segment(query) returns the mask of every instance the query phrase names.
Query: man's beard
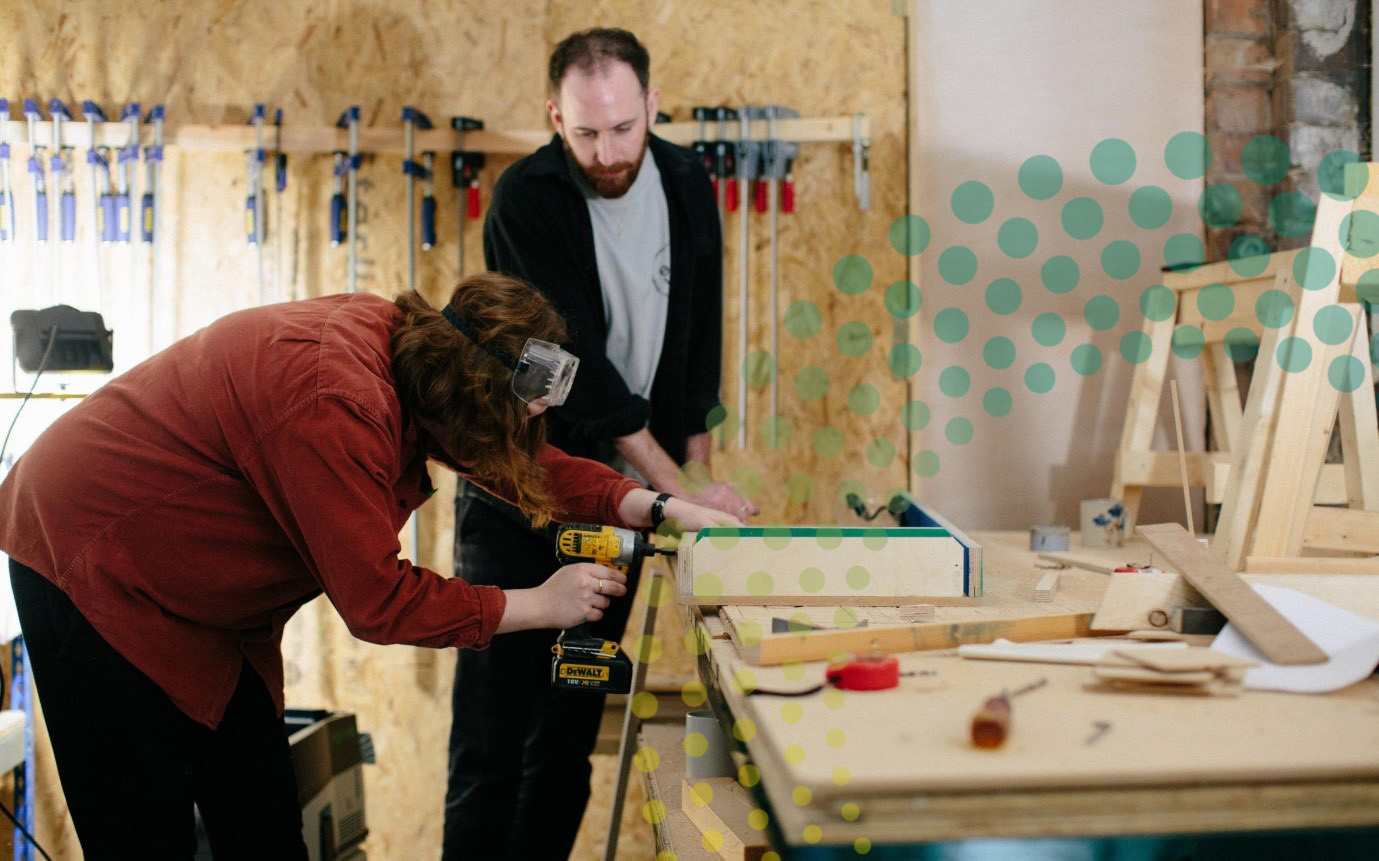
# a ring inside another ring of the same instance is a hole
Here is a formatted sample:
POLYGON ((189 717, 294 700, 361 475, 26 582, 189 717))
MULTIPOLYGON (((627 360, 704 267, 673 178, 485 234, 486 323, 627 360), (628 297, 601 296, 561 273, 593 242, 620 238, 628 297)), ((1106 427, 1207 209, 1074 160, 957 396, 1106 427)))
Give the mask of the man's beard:
POLYGON ((628 192, 636 180, 648 149, 649 135, 644 137, 640 153, 635 161, 624 161, 605 166, 595 161, 594 165, 588 166, 581 164, 566 140, 564 146, 569 158, 578 168, 589 184, 601 198, 610 199, 620 198, 628 192))

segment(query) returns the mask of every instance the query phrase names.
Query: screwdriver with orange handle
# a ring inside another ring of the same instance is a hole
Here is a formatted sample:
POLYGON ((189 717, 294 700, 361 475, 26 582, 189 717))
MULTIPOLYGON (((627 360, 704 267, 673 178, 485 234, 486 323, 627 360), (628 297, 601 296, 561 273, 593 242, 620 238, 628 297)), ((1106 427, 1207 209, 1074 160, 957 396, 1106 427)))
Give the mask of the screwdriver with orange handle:
POLYGON ((971 727, 972 742, 975 747, 986 749, 996 749, 1004 743, 1010 732, 1012 716, 1011 699, 1017 696, 1042 687, 1047 683, 1047 678, 1043 678, 1014 691, 1006 690, 986 701, 973 717, 971 727))

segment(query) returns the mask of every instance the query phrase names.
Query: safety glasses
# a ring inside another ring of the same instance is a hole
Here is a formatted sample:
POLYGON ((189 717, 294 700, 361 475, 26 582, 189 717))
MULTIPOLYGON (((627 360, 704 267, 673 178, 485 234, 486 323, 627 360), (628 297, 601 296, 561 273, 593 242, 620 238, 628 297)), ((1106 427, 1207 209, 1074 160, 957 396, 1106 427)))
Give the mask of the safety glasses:
POLYGON ((447 305, 440 312, 452 326, 463 333, 479 346, 514 372, 512 387, 516 395, 524 402, 530 404, 539 402, 547 406, 558 406, 564 403, 572 386, 579 359, 556 344, 531 337, 526 342, 520 358, 516 359, 504 351, 483 340, 473 325, 447 305))
POLYGON ((568 396, 579 364, 579 359, 554 343, 532 338, 525 343, 521 357, 517 360, 513 378, 513 390, 524 403, 540 402, 552 407, 562 405, 568 396))

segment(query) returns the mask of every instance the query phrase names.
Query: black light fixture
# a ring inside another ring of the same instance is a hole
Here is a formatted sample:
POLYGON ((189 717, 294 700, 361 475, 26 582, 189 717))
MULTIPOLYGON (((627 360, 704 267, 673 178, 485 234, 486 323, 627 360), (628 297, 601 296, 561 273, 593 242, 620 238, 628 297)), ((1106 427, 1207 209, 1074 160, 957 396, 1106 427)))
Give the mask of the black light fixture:
POLYGON ((14 358, 20 369, 27 373, 82 372, 109 372, 113 370, 113 331, 106 328, 102 317, 98 312, 81 311, 66 304, 39 310, 19 310, 12 313, 11 318, 14 340, 14 358))

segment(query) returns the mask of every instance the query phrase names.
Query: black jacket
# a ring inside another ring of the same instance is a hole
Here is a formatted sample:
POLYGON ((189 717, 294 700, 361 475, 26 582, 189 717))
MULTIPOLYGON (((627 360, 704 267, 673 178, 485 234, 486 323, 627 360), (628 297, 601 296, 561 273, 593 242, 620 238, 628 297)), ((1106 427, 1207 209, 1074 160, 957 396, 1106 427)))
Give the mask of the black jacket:
POLYGON ((721 238, 716 201, 702 161, 690 151, 652 135, 649 142, 667 198, 671 243, 671 278, 665 337, 649 402, 631 391, 606 355, 607 324, 587 203, 571 172, 560 136, 509 167, 498 180, 484 226, 484 251, 487 268, 528 281, 547 295, 565 318, 571 331, 567 348, 581 360, 573 387, 565 404, 548 412, 551 443, 574 455, 608 459, 612 439, 647 428, 677 464, 684 462, 686 438, 706 429, 706 414, 719 403, 722 326, 722 281, 721 238))

